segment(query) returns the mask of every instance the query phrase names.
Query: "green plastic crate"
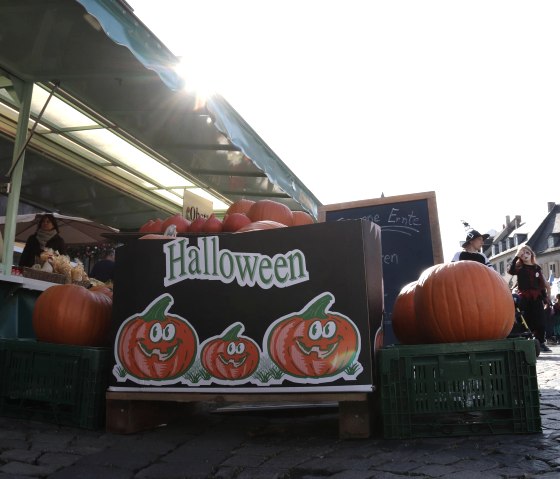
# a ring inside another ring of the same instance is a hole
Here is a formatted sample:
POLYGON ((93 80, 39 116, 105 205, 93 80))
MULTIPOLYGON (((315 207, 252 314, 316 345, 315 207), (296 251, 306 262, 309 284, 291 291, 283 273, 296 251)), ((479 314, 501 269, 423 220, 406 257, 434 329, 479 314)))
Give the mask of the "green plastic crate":
POLYGON ((72 346, 40 342, 33 340, 0 340, 0 415, 21 418, 37 420, 90 429, 98 429, 105 426, 105 393, 107 388, 112 356, 110 348, 99 348, 72 346))
POLYGON ((505 339, 505 340, 406 346, 396 345, 379 350, 378 364, 381 414, 384 438, 440 437, 449 436, 525 433, 541 432, 541 424, 534 341, 524 339, 505 339))

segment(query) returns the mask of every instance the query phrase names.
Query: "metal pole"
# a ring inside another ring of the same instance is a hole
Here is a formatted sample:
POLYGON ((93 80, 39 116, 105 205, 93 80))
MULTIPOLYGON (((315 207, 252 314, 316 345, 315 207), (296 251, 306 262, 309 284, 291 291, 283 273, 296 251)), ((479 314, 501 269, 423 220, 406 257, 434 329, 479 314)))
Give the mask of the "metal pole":
POLYGON ((23 172, 25 151, 23 151, 25 146, 30 115, 31 104, 33 89, 33 83, 24 82, 14 79, 13 81, 17 91, 21 92, 19 96, 21 104, 19 114, 14 146, 12 163, 11 186, 8 198, 6 216, 6 221, 4 231, 4 242, 3 257, 0 270, 7 275, 11 274, 13 262, 13 249, 15 241, 16 224, 23 172))

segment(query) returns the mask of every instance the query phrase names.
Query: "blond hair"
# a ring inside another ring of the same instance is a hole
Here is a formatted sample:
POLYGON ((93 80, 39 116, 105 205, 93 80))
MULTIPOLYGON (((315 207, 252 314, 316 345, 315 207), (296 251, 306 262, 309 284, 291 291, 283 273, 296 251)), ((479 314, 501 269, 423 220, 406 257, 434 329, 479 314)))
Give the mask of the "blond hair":
POLYGON ((529 252, 531 256, 531 264, 536 265, 538 264, 536 260, 536 255, 532 249, 531 247, 526 244, 524 244, 519 246, 515 256, 519 257, 523 250, 525 250, 529 252))

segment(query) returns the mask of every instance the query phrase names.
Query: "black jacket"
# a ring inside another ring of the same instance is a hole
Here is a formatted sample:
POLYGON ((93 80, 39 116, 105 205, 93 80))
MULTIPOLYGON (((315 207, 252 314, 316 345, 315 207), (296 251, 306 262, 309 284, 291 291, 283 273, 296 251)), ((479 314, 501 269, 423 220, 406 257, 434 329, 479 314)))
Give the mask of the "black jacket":
POLYGON ((115 264, 114 261, 107 259, 102 259, 95 264, 89 275, 91 277, 103 282, 107 282, 109 280, 113 280, 114 276, 114 268, 115 264))
MULTIPOLYGON (((28 238, 20 258, 19 263, 19 267, 32 267, 36 262, 36 257, 39 257, 42 250, 35 233, 28 238)), ((46 248, 52 248, 54 251, 58 251, 60 255, 66 253, 66 246, 62 237, 57 234, 46 242, 46 248)))

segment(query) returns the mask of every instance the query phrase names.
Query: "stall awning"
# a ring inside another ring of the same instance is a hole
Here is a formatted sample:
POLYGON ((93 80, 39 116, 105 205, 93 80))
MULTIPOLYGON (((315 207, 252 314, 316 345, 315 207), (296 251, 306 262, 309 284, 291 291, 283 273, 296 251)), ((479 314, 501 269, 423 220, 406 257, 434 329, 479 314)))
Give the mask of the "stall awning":
POLYGON ((20 200, 37 206, 91 219, 125 230, 135 228, 150 218, 180 211, 184 189, 212 199, 217 210, 240 198, 258 199, 268 198, 285 203, 292 209, 303 209, 316 216, 319 202, 223 97, 215 96, 206 102, 182 88, 182 81, 173 68, 179 61, 135 16, 126 2, 115 0, 4 0, 0 5, 0 176, 10 170, 19 102, 18 88, 22 82, 35 83, 30 126, 40 113, 52 90, 53 96, 26 151, 20 200), (68 104, 74 113, 67 115, 61 113, 68 104))

